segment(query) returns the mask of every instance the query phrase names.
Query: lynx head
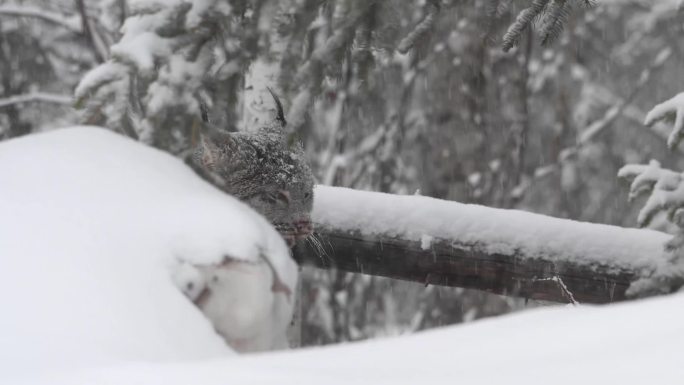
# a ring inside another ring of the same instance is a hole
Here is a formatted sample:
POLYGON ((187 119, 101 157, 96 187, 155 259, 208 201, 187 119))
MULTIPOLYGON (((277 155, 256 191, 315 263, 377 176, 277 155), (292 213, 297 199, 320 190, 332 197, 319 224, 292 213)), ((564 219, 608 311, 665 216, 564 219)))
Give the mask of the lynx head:
POLYGON ((289 246, 293 246, 296 240, 306 238, 313 230, 310 217, 313 201, 314 178, 311 169, 306 161, 303 149, 299 143, 289 144, 283 130, 285 121, 279 100, 273 94, 277 107, 277 116, 274 122, 261 128, 257 133, 229 133, 211 129, 201 135, 200 141, 193 158, 194 163, 217 187, 241 200, 266 217, 281 234, 289 246))

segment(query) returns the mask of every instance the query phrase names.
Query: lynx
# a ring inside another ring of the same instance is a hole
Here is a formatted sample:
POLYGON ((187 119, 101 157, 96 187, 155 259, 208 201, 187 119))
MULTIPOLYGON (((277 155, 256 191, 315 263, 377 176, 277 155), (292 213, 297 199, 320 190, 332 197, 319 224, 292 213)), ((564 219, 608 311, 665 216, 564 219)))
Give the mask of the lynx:
MULTIPOLYGON (((300 144, 289 144, 284 131, 286 123, 281 103, 275 94, 271 92, 276 105, 276 119, 253 133, 229 133, 207 126, 201 136, 190 163, 197 173, 215 186, 250 206, 272 223, 291 248, 297 240, 306 238, 313 232, 310 216, 312 207, 314 179, 300 144)), ((213 266, 183 266, 175 273, 174 280, 178 286, 202 311, 225 341, 239 352, 267 350, 287 347, 286 329, 292 317, 294 302, 292 284, 286 285, 268 258, 264 256, 257 263, 236 260, 226 256, 222 264, 213 266)))
POLYGON ((286 123, 280 101, 275 94, 271 92, 276 104, 276 117, 273 122, 262 127, 255 133, 231 133, 210 129, 201 134, 199 145, 193 156, 193 162, 203 176, 220 189, 246 203, 269 220, 281 234, 289 246, 293 246, 296 240, 305 238, 312 233, 310 214, 312 208, 314 179, 300 143, 289 144, 284 131, 286 123))

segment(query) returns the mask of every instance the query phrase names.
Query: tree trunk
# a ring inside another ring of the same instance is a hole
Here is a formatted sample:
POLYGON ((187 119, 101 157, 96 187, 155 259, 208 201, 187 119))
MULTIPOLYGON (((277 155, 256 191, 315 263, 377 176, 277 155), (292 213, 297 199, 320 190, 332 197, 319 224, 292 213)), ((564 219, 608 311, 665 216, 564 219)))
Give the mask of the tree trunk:
POLYGON ((316 191, 316 202, 313 215, 319 246, 311 242, 297 246, 293 254, 299 263, 325 269, 338 269, 429 284, 477 289, 499 294, 560 302, 605 303, 624 300, 643 293, 627 293, 634 280, 652 278, 667 262, 661 247, 668 236, 664 233, 572 221, 512 210, 501 210, 416 196, 401 196, 319 186, 316 191), (425 224, 417 223, 413 235, 399 234, 388 219, 396 215, 399 222, 407 209, 432 209, 434 205, 447 214, 454 208, 454 222, 474 219, 466 213, 475 210, 483 215, 476 216, 478 223, 468 223, 468 226, 499 226, 493 239, 489 233, 474 241, 473 234, 454 232, 448 236, 434 237, 428 234, 436 229, 420 229, 425 224), (521 246, 515 232, 539 233, 539 249, 521 246), (383 218, 372 224, 373 232, 369 232, 349 218, 364 217, 383 218), (581 239, 581 245, 570 249, 556 238, 581 239), (334 203, 344 204, 344 210, 332 210, 334 203), (618 250, 612 246, 617 238, 622 245, 618 250), (521 215, 529 224, 521 228, 521 215), (383 221, 389 224, 387 231, 381 230, 383 221), (414 235, 422 232, 426 234, 422 240, 414 235), (576 255, 584 250, 593 255, 576 255), (511 247, 499 247, 509 242, 511 247), (389 202, 383 205, 374 205, 380 202, 389 202), (535 227, 544 227, 545 232, 535 227), (603 255, 603 250, 611 256, 603 255))

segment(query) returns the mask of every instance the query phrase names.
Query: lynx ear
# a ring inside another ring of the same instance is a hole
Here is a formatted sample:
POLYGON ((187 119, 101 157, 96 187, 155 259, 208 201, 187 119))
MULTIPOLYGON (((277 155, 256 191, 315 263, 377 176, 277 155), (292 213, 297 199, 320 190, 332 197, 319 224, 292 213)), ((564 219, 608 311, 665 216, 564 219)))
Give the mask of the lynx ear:
POLYGON ((208 136, 204 134, 200 134, 199 147, 197 152, 197 156, 196 160, 198 164, 209 170, 214 170, 214 165, 217 163, 219 154, 218 148, 211 140, 208 136))
POLYGON ((203 166, 206 170, 214 171, 219 162, 223 162, 228 161, 235 148, 235 141, 231 134, 220 131, 213 127, 205 126, 203 132, 201 131, 198 146, 198 150, 196 153, 196 160, 199 165, 203 166))

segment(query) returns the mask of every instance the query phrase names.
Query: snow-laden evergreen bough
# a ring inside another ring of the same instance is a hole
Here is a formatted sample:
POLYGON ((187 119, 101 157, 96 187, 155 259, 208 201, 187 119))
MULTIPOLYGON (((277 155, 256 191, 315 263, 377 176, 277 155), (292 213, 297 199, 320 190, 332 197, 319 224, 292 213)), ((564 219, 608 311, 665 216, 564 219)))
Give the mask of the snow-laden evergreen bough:
POLYGON ((144 142, 177 154, 189 150, 191 128, 200 114, 200 103, 213 107, 212 91, 224 92, 231 77, 241 71, 246 64, 245 59, 248 53, 241 44, 246 32, 236 18, 228 2, 213 0, 188 2, 183 0, 137 0, 130 3, 130 15, 122 26, 122 38, 111 47, 111 59, 87 73, 75 90, 76 106, 82 109, 83 123, 103 125, 144 142), (219 91, 216 84, 224 85, 219 91), (217 35, 231 36, 223 39, 217 35))
MULTIPOLYGON (((654 280, 646 280, 634 286, 636 290, 645 290, 670 291, 680 288, 684 282, 684 238, 684 173, 663 169, 658 161, 653 160, 647 165, 640 165, 632 164, 626 165, 619 170, 618 176, 625 179, 631 183, 629 196, 630 200, 642 195, 649 195, 637 218, 639 226, 648 226, 656 215, 660 213, 665 213, 669 221, 678 227, 677 233, 664 246, 670 255, 674 266, 679 268, 669 268, 668 271, 656 272, 654 280)), ((684 93, 680 93, 670 99, 655 106, 646 116, 644 124, 650 126, 660 121, 673 121, 673 129, 667 140, 668 149, 675 149, 684 136, 684 93)))

